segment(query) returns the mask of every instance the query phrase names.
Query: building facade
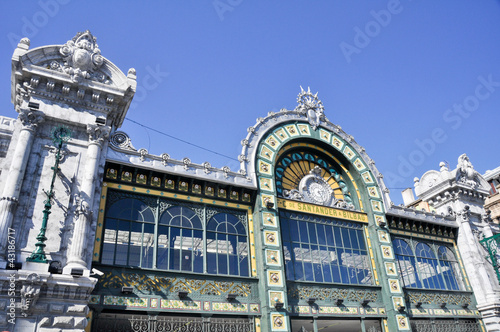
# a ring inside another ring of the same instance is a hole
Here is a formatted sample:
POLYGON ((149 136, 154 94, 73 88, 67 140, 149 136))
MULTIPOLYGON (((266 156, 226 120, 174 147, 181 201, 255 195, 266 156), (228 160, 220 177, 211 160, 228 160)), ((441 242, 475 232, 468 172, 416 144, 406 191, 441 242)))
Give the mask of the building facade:
POLYGON ((301 89, 294 110, 283 109, 258 119, 242 142, 239 170, 212 167, 210 163, 196 164, 189 159, 175 160, 166 153, 158 156, 134 147, 129 135, 119 130, 136 89, 135 70, 129 69, 127 76, 102 55, 92 34, 86 30, 65 44, 29 49, 29 40, 22 39, 13 55, 12 101, 19 115, 16 120, 5 118, 0 125, 0 140, 6 152, 1 162, 0 189, 4 193, 0 202, 0 277, 2 281, 0 327, 12 331, 388 331, 485 331, 482 295, 478 295, 467 264, 475 264, 460 249, 475 239, 462 240, 463 231, 473 237, 473 229, 463 227, 463 206, 453 206, 455 213, 436 213, 392 205, 383 177, 363 147, 326 117, 318 95, 301 89))

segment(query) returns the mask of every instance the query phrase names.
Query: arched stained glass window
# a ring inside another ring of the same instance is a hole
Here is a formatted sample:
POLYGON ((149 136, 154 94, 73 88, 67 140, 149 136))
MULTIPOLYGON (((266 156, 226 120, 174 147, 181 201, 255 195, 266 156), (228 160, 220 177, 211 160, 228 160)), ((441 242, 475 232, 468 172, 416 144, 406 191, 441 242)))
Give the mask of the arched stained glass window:
POLYGON ((212 274, 248 276, 249 272, 248 249, 246 229, 245 226, 237 216, 227 213, 218 213, 209 220, 207 226, 207 238, 206 242, 207 260, 207 272, 212 274))
POLYGON ((181 206, 174 206, 164 211, 160 217, 158 231, 157 268, 162 269, 203 273, 203 229, 201 220, 195 212, 187 207, 181 206))

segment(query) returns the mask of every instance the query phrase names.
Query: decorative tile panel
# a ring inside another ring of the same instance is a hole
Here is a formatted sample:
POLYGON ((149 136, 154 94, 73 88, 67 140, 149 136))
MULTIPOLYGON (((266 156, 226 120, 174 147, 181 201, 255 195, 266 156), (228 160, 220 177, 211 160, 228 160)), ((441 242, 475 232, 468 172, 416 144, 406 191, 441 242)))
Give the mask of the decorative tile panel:
POLYGON ((373 211, 376 212, 382 213, 384 212, 383 210, 382 203, 380 201, 372 200, 371 199, 371 203, 373 211))
POLYGON ((319 133, 320 135, 320 139, 329 143, 330 143, 331 137, 331 133, 323 129, 320 129, 319 133))
POLYGON ((161 185, 161 178, 160 178, 156 176, 152 177, 151 181, 151 185, 155 187, 160 187, 161 185))
POLYGON ((363 180, 366 184, 370 184, 374 183, 373 179, 369 171, 365 172, 361 174, 363 180))
POLYGON ((159 303, 159 300, 157 299, 151 299, 150 302, 150 307, 153 308, 157 308, 159 303))
POLYGON ((264 145, 262 145, 262 148, 260 154, 261 157, 270 161, 272 161, 274 156, 274 152, 266 146, 264 145))
POLYGON ((358 308, 356 307, 344 307, 346 306, 341 307, 325 306, 321 306, 320 305, 318 314, 347 314, 349 315, 358 314, 358 308))
POLYGON ((299 314, 310 314, 311 312, 311 307, 309 306, 293 306, 293 312, 299 314))
POLYGON ((277 138, 282 142, 286 140, 288 138, 288 134, 286 132, 283 128, 280 128, 274 133, 277 138))
POLYGON ((262 175, 263 174, 271 175, 271 164, 268 163, 261 160, 259 162, 259 171, 262 175))
POLYGON ((385 243, 390 243, 390 240, 388 232, 381 230, 380 230, 376 233, 378 233, 378 237, 380 242, 385 243))
POLYGON ((278 250, 274 250, 266 249, 265 252, 266 260, 266 264, 269 265, 277 266, 281 266, 280 255, 280 254, 278 250))
POLYGON ((299 131, 301 135, 305 135, 310 136, 310 130, 308 125, 304 124, 299 124, 297 125, 299 130, 299 131))
POLYGON ((283 282, 282 273, 280 270, 268 270, 267 273, 268 285, 274 287, 281 287, 283 286, 283 282))
POLYGON ((89 300, 89 304, 99 304, 100 302, 100 295, 91 295, 89 300))
POLYGON ((341 140, 336 137, 333 137, 332 141, 332 145, 338 149, 339 150, 341 150, 344 145, 344 144, 341 140))
POLYGON ((269 291, 269 295, 268 293, 269 298, 269 302, 271 307, 274 307, 277 302, 284 303, 284 293, 281 291, 269 291))
POLYGON ((144 174, 137 174, 136 178, 136 182, 137 184, 141 184, 145 185, 147 182, 147 176, 144 174))
POLYGON ((160 305, 161 309, 167 309, 186 310, 201 310, 201 301, 192 301, 172 300, 161 300, 160 305))
POLYGON ((275 246, 279 246, 278 237, 278 233, 275 231, 264 231, 264 241, 265 245, 275 246))
POLYGON ((402 315, 396 315, 396 319, 398 326, 399 329, 402 330, 409 330, 410 328, 407 317, 406 317, 402 315))
POLYGON ((261 190, 270 191, 274 191, 274 188, 272 179, 268 178, 265 178, 261 177, 259 181, 260 183, 260 188, 261 190))
POLYGON ((387 224, 385 217, 382 215, 374 215, 375 220, 376 224, 382 227, 387 224))
POLYGON ((279 144, 278 142, 279 142, 273 135, 269 135, 265 142, 272 148, 270 149, 275 149, 277 148, 279 144))
POLYGON ((356 156, 355 154, 349 146, 346 146, 343 151, 344 155, 350 160, 356 156))
POLYGON ((250 304, 250 312, 255 313, 259 313, 260 311, 260 305, 258 304, 250 304))
POLYGON ((277 227, 276 218, 276 216, 272 213, 263 213, 263 223, 265 226, 272 227, 277 227))
POLYGON ((395 263, 391 262, 384 262, 385 266, 386 274, 389 276, 397 276, 397 271, 395 263))
POLYGON ((353 164, 354 164, 354 166, 358 169, 356 170, 360 171, 366 168, 366 167, 363 162, 362 162, 360 158, 359 158, 355 160, 353 164))
POLYGON ((137 307, 143 308, 147 308, 148 306, 148 299, 146 298, 125 297, 115 296, 104 296, 103 304, 105 305, 116 306, 137 307))
POLYGON ((386 246, 382 245, 381 248, 382 254, 385 259, 394 259, 392 248, 391 246, 386 246))
POLYGON ((271 326, 273 331, 288 331, 287 322, 287 317, 282 314, 273 313, 269 316, 271 316, 271 326))
POLYGON ((389 279, 388 281, 391 293, 401 293, 401 289, 400 287, 399 280, 395 279, 389 279))
POLYGON ((398 296, 392 298, 393 306, 395 310, 398 310, 398 307, 401 306, 405 306, 405 303, 402 297, 398 296))
POLYGON ((370 197, 379 198, 380 198, 379 192, 377 188, 378 187, 372 186, 371 187, 367 187, 368 192, 370 196, 370 197))
POLYGON ((217 302, 212 302, 212 310, 214 311, 229 312, 248 312, 248 304, 238 303, 217 302))
POLYGON ((299 136, 300 134, 296 126, 294 125, 288 125, 290 126, 286 126, 285 128, 288 134, 293 137, 295 136, 299 136))

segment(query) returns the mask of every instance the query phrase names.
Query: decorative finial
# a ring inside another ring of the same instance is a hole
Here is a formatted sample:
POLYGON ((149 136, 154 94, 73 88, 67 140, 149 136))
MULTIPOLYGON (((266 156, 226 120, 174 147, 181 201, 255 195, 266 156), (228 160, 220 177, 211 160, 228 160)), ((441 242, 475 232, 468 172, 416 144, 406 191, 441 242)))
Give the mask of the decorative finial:
POLYGON ((310 90, 310 86, 306 92, 300 85, 301 91, 297 98, 298 106, 294 109, 303 115, 306 115, 310 124, 315 131, 323 120, 324 122, 326 119, 324 115, 324 108, 322 103, 317 96, 318 96, 318 92, 313 95, 310 90))

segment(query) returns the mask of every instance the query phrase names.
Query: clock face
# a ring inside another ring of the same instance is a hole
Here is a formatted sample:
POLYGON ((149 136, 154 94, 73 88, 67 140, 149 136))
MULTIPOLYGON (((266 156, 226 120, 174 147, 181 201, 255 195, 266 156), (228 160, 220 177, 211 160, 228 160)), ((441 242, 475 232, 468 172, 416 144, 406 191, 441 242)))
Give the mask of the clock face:
POLYGON ((290 197, 299 195, 309 202, 321 205, 328 205, 337 200, 342 200, 352 204, 351 196, 347 185, 339 171, 337 171, 337 166, 331 164, 328 157, 315 151, 308 152, 300 151, 290 151, 283 155, 278 161, 275 172, 276 180, 276 187, 278 196, 285 197, 290 197))

